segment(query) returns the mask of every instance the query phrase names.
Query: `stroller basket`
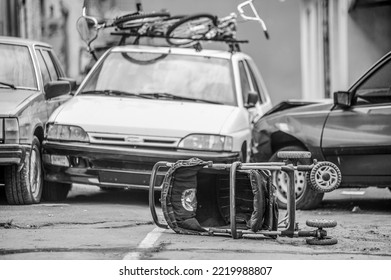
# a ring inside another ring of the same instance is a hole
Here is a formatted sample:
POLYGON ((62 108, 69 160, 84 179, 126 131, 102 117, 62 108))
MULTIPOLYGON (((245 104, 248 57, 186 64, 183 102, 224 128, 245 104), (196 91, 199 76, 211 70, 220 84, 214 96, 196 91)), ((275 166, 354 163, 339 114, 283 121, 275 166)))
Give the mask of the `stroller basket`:
POLYGON ((318 229, 310 231, 300 231, 295 221, 295 214, 294 171, 309 171, 309 180, 317 191, 331 191, 339 186, 341 178, 338 168, 330 162, 315 162, 310 165, 292 165, 292 159, 312 157, 309 152, 285 152, 278 156, 285 158, 285 162, 251 163, 235 162, 231 164, 216 164, 195 158, 187 160, 181 160, 174 163, 166 162, 157 162, 152 171, 149 189, 149 203, 151 214, 156 225, 166 229, 170 228, 177 233, 186 234, 209 235, 228 235, 235 239, 245 236, 261 235, 273 238, 280 236, 296 237, 301 236, 313 237, 312 242, 326 244, 336 244, 335 240, 328 237, 326 231, 322 228, 335 226, 336 222, 323 220, 307 221, 307 225, 318 229), (289 179, 287 216, 280 222, 275 193, 276 189, 272 182, 272 174, 276 171, 282 171, 286 173, 289 179), (156 212, 155 201, 155 186, 157 174, 160 168, 168 168, 169 168, 165 175, 161 191, 161 207, 165 222, 160 222, 156 212), (277 226, 285 221, 284 229, 277 226))

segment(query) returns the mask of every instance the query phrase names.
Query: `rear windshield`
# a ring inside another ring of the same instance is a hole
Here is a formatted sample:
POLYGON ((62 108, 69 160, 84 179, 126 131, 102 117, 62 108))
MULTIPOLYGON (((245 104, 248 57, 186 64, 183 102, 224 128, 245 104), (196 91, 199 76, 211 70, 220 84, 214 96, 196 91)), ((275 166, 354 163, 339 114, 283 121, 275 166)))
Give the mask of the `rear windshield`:
MULTIPOLYGON (((13 85, 18 88, 33 89, 37 89, 37 85, 35 75, 32 59, 29 51, 26 46, 21 46, 9 44, 0 44, 0 59, 1 63, 0 72, 0 82, 1 82, 13 85)), ((0 88, 5 86, 0 84, 0 88)))

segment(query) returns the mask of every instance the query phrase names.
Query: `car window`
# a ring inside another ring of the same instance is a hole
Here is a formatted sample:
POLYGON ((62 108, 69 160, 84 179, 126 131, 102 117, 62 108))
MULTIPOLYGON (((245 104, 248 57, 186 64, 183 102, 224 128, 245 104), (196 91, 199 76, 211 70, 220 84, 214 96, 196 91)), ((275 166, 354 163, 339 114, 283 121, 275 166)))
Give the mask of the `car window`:
POLYGON ((50 82, 50 75, 47 67, 43 57, 41 51, 37 50, 37 54, 38 60, 40 67, 43 83, 45 85, 50 82))
POLYGON ((6 83, 11 84, 17 87, 29 89, 37 89, 37 85, 33 62, 28 47, 16 45, 8 44, 0 44, 0 59, 1 63, 0 72, 0 81, 6 83))
POLYGON ((60 61, 58 57, 54 51, 52 50, 47 50, 57 71, 58 76, 61 78, 62 77, 66 77, 64 70, 62 67, 63 64, 60 61))
POLYGON ((246 71, 245 66, 243 61, 239 61, 239 69, 241 85, 243 99, 243 103, 246 104, 247 102, 247 98, 248 94, 251 90, 250 81, 246 71))
POLYGON ((253 86, 253 90, 258 94, 259 98, 259 102, 262 103, 263 103, 265 99, 264 97, 264 93, 260 91, 261 87, 259 86, 259 82, 257 80, 253 70, 250 64, 246 61, 247 68, 248 68, 251 80, 253 86))
POLYGON ((389 60, 379 68, 362 83, 356 90, 357 104, 364 104, 391 103, 391 60, 389 60))
POLYGON ((48 69, 51 79, 52 80, 58 80, 59 78, 59 76, 57 72, 56 68, 48 51, 44 50, 42 50, 42 54, 45 61, 45 63, 48 69))
POLYGON ((232 77, 230 60, 214 57, 172 54, 152 54, 129 52, 113 52, 107 56, 91 75, 81 90, 81 92, 86 92, 106 90, 115 90, 138 94, 166 93, 186 98, 202 99, 202 100, 236 106, 237 102, 235 95, 232 77))

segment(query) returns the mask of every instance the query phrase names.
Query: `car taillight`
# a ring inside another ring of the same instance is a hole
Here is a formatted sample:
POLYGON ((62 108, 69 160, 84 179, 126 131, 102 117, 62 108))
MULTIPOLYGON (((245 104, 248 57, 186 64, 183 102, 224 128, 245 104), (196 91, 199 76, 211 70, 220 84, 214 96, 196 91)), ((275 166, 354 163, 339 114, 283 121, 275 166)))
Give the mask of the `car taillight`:
POLYGON ((19 142, 19 127, 18 120, 15 118, 5 118, 4 121, 4 143, 7 144, 18 144, 19 142))

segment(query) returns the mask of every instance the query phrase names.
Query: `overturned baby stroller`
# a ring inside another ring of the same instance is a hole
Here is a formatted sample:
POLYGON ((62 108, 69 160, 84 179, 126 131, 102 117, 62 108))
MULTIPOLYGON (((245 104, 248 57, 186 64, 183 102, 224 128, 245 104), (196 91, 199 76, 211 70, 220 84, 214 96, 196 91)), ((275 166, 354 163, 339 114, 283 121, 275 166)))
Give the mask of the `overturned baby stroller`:
POLYGON ((337 239, 328 236, 324 228, 336 227, 337 222, 329 220, 307 220, 305 225, 316 228, 308 231, 300 230, 295 220, 296 205, 294 187, 294 171, 302 171, 307 172, 310 186, 321 192, 328 192, 337 188, 341 181, 341 174, 337 166, 327 161, 321 162, 314 161, 309 165, 294 165, 293 163, 302 158, 311 158, 311 152, 280 152, 278 156, 285 159, 284 162, 250 163, 235 162, 231 164, 219 164, 194 158, 173 163, 163 161, 156 163, 152 171, 149 189, 149 204, 152 216, 156 225, 162 228, 170 228, 177 233, 184 234, 211 235, 228 235, 235 239, 245 237, 257 237, 262 236, 272 238, 280 236, 293 237, 312 237, 305 239, 307 243, 313 245, 331 245, 337 243, 337 239), (287 211, 285 217, 279 220, 279 210, 277 206, 275 194, 275 187, 272 183, 271 176, 274 171, 281 171, 285 172, 289 181, 287 211), (161 207, 165 222, 160 222, 156 212, 155 201, 155 187, 156 179, 163 169, 166 169, 161 191, 161 207))

